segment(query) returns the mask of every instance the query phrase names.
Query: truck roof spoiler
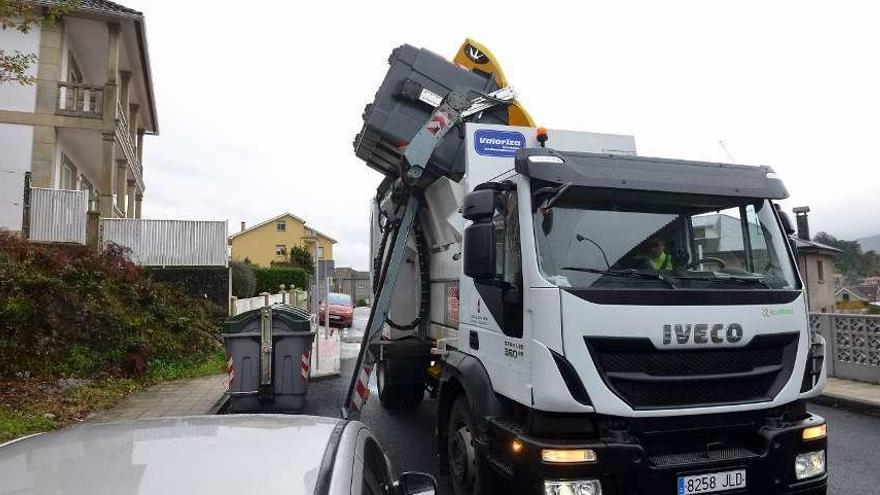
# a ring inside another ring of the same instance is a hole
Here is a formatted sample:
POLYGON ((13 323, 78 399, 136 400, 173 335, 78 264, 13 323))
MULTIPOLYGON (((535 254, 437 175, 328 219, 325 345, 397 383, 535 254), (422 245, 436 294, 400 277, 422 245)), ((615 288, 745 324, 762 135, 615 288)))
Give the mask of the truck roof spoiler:
POLYGON ((599 153, 559 151, 548 148, 527 148, 516 151, 515 168, 518 173, 528 177, 561 184, 568 183, 577 186, 600 188, 705 195, 769 199, 780 200, 789 196, 784 184, 771 167, 707 162, 599 153))

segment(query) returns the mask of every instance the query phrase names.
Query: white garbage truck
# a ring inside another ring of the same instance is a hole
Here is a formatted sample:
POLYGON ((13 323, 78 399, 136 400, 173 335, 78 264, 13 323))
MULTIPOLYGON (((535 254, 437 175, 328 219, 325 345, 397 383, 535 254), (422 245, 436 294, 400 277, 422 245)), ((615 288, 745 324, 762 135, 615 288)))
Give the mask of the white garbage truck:
POLYGON ((771 167, 641 157, 631 136, 536 128, 517 102, 488 50, 469 39, 458 55, 471 63, 454 65, 428 51, 404 45, 392 53, 390 69, 355 141, 356 154, 385 176, 371 206, 374 304, 342 414, 358 414, 369 396, 369 379, 374 373, 382 406, 395 410, 414 406, 427 394, 435 399, 437 448, 457 495, 508 491, 554 494, 824 494, 826 490, 827 433, 824 419, 806 411, 805 400, 820 393, 825 384, 824 339, 810 330, 804 292, 790 240, 791 223, 775 203, 789 194, 771 167))

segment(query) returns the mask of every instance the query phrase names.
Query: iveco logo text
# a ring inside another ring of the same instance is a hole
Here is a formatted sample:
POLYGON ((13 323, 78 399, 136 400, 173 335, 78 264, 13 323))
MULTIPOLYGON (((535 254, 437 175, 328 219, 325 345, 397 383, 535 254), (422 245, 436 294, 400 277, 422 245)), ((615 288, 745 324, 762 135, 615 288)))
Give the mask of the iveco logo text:
POLYGON ((710 324, 702 323, 696 324, 665 324, 663 327, 663 344, 686 344, 690 342, 697 344, 709 344, 736 343, 742 340, 743 334, 742 326, 738 323, 730 323, 728 326, 721 323, 710 324))

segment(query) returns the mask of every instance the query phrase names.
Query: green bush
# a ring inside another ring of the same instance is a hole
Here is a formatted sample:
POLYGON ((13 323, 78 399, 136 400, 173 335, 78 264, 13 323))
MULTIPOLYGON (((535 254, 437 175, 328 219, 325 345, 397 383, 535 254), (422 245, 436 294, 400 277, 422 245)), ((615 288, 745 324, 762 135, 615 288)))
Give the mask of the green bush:
POLYGON ((254 296, 256 292, 256 278, 254 270, 250 264, 234 261, 230 263, 232 283, 232 293, 235 297, 242 298, 248 298, 254 296))
POLYGON ((283 284, 289 289, 293 286, 302 289, 306 289, 309 285, 308 275, 304 270, 297 268, 285 268, 274 267, 270 268, 255 268, 254 271, 256 278, 256 294, 264 292, 277 293, 279 289, 279 285, 283 284))
POLYGON ((151 279, 129 259, 125 249, 112 244, 102 251, 94 251, 82 246, 32 244, 0 231, 0 376, 27 371, 35 373, 84 377, 100 373, 123 376, 141 375, 148 371, 150 362, 159 359, 197 358, 215 352, 219 347, 219 326, 225 315, 224 309, 204 299, 190 297, 180 289, 151 279))

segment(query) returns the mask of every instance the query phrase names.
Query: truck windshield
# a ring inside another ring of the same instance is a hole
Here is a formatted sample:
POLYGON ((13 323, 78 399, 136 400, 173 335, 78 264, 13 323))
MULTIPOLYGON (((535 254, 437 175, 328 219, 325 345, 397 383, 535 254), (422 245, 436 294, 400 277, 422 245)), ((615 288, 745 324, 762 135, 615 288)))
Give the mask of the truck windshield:
POLYGON ((771 203, 767 200, 723 197, 695 197, 658 193, 618 194, 605 191, 600 194, 579 194, 581 199, 550 202, 537 198, 534 220, 539 266, 545 278, 560 287, 616 289, 722 289, 741 290, 794 289, 798 284, 787 250, 785 237, 776 220, 771 203))

